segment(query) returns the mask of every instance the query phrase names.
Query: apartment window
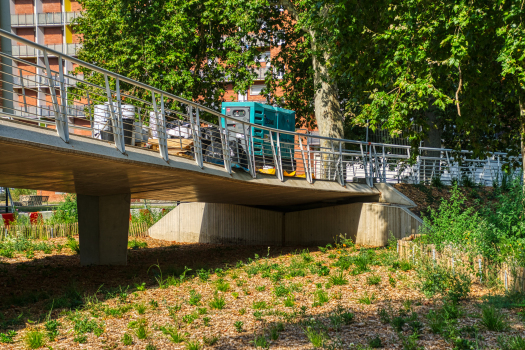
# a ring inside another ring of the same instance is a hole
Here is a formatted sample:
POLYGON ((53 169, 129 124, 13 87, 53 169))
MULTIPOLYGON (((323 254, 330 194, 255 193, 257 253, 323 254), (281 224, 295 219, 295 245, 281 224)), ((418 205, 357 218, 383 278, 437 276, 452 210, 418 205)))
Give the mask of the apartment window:
POLYGON ((252 85, 250 89, 250 95, 260 95, 265 86, 266 85, 252 85))
POLYGON ((266 52, 261 52, 260 56, 255 58, 255 61, 258 62, 265 62, 270 61, 271 55, 270 51, 264 51, 266 52))

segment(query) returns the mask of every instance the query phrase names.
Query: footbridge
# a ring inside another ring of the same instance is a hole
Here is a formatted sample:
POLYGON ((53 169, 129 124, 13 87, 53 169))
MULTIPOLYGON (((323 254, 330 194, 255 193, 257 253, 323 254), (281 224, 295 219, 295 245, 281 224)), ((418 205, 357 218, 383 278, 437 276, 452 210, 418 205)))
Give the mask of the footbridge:
MULTIPOLYGON (((501 178, 501 162, 507 161, 505 154, 496 153, 486 160, 471 159, 469 152, 454 153, 446 149, 420 148, 418 156, 410 155, 410 147, 322 137, 307 131, 288 132, 264 125, 264 113, 252 124, 233 108, 220 112, 107 70, 0 30, 0 36, 11 39, 14 45, 24 45, 35 50, 36 59, 28 60, 12 56, 9 48, 2 47, 2 94, 0 118, 0 186, 38 189, 74 193, 78 195, 79 225, 82 264, 126 264, 128 216, 131 198, 164 199, 194 203, 181 205, 149 232, 155 238, 184 241, 252 243, 256 244, 321 243, 345 232, 364 243, 383 244, 389 231, 398 236, 417 231, 420 222, 405 208, 412 203, 387 184, 400 182, 421 183, 437 178, 446 183, 467 178, 473 182, 489 184, 501 178)), ((275 119, 286 118, 275 109, 275 119)))

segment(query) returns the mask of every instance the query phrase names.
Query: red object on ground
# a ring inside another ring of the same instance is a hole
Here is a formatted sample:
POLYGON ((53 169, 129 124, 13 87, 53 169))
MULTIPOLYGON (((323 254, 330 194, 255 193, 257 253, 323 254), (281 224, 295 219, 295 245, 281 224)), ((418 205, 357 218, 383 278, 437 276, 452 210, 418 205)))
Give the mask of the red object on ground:
POLYGON ((14 217, 13 213, 3 213, 5 214, 1 214, 5 225, 9 225, 11 223, 15 220, 14 217))
POLYGON ((42 214, 38 212, 31 212, 29 216, 29 217, 31 224, 35 224, 38 223, 39 220, 42 220, 42 214))

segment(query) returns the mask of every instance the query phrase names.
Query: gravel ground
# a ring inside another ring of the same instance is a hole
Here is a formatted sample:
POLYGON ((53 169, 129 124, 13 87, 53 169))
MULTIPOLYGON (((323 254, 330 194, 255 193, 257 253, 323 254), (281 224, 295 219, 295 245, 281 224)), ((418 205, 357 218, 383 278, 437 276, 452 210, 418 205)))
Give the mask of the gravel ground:
MULTIPOLYGON (((402 342, 392 325, 383 323, 378 313, 380 309, 404 310, 409 314, 415 311, 422 326, 417 345, 426 349, 453 349, 453 345, 442 336, 431 333, 426 316, 430 310, 441 308, 441 300, 427 298, 417 290, 416 270, 392 269, 392 253, 376 249, 377 260, 384 265, 370 265, 368 271, 352 275, 352 267, 342 273, 347 284, 335 285, 329 281, 341 270, 333 265, 340 257, 361 254, 357 248, 334 249, 323 252, 310 248, 310 253, 302 254, 303 247, 248 247, 163 242, 146 238, 147 248, 130 251, 128 267, 79 267, 79 256, 65 248, 47 255, 37 251, 31 260, 20 254, 13 258, 1 258, 0 283, 0 310, 4 324, 22 313, 21 322, 4 328, 1 332, 14 329, 17 333, 12 344, 0 343, 2 349, 26 349, 25 334, 32 329, 45 333, 44 322, 53 300, 73 300, 75 292, 82 297, 84 304, 72 312, 66 307, 53 308, 49 317, 60 321, 59 334, 53 342, 46 338, 46 346, 55 349, 146 349, 188 349, 188 341, 198 341, 204 349, 254 349, 254 338, 264 335, 271 349, 314 349, 304 331, 310 324, 314 329, 323 323, 325 331, 325 348, 366 348, 371 338, 379 337, 384 349, 403 349, 402 342), (182 273, 184 266, 191 268, 191 273, 203 269, 215 271, 206 279, 195 275, 178 284, 168 277, 182 273), (74 317, 92 319, 101 332, 79 332, 74 317), (175 343, 162 331, 162 327, 171 327, 185 336, 186 342, 175 343), (339 325, 330 320, 342 313, 353 314, 351 322, 339 325), (210 304, 215 299, 225 300, 223 309, 213 308, 210 304), (133 345, 124 345, 122 340, 125 333, 131 336, 133 345), (289 293, 282 296, 275 292, 280 285, 287 289, 289 293), (140 339, 137 325, 143 323, 145 339, 140 339), (205 345, 203 338, 209 340, 217 337, 215 345, 205 345), (368 283, 370 276, 380 280, 375 286, 368 283), (250 275, 261 265, 271 267, 250 275), (327 302, 319 302, 320 294, 327 296, 327 302), (78 343, 79 335, 86 336, 85 343, 78 343), (242 322, 241 332, 237 331, 235 322, 242 322), (277 337, 273 341, 270 336, 272 329, 277 337), (190 305, 190 295, 197 295, 193 300, 190 305), (363 297, 372 299, 368 305, 363 297), (162 268, 162 277, 158 269, 154 264, 162 268), (165 287, 161 289, 155 278, 165 287), (285 299, 294 304, 285 304, 285 299)), ((483 348, 498 349, 497 340, 499 335, 525 334, 523 320, 517 315, 519 309, 503 309, 510 327, 506 332, 489 332, 480 325, 480 300, 495 291, 473 283, 469 299, 460 303, 462 315, 458 320, 458 328, 465 326, 478 326, 483 348)), ((406 325, 401 334, 407 337, 412 333, 406 325)), ((64 243, 58 238, 55 243, 64 243)))

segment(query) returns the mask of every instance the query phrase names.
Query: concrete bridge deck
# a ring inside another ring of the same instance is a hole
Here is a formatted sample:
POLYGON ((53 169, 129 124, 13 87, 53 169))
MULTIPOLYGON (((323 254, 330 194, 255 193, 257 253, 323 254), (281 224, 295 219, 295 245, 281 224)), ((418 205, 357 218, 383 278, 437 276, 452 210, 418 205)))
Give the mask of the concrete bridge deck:
POLYGON ((256 180, 243 170, 233 171, 231 175, 221 166, 206 163, 202 169, 193 160, 171 155, 168 162, 159 157, 157 152, 137 147, 126 147, 126 154, 122 154, 112 143, 78 135, 71 134, 68 144, 56 136, 56 131, 5 119, 0 119, 0 185, 4 186, 48 190, 96 196, 131 194, 131 198, 178 200, 188 202, 199 202, 233 204, 287 209, 304 206, 322 206, 359 201, 379 201, 379 191, 364 184, 347 183, 345 188, 333 181, 315 181, 311 183, 300 178, 287 178, 282 182, 274 176, 258 174, 256 180))

